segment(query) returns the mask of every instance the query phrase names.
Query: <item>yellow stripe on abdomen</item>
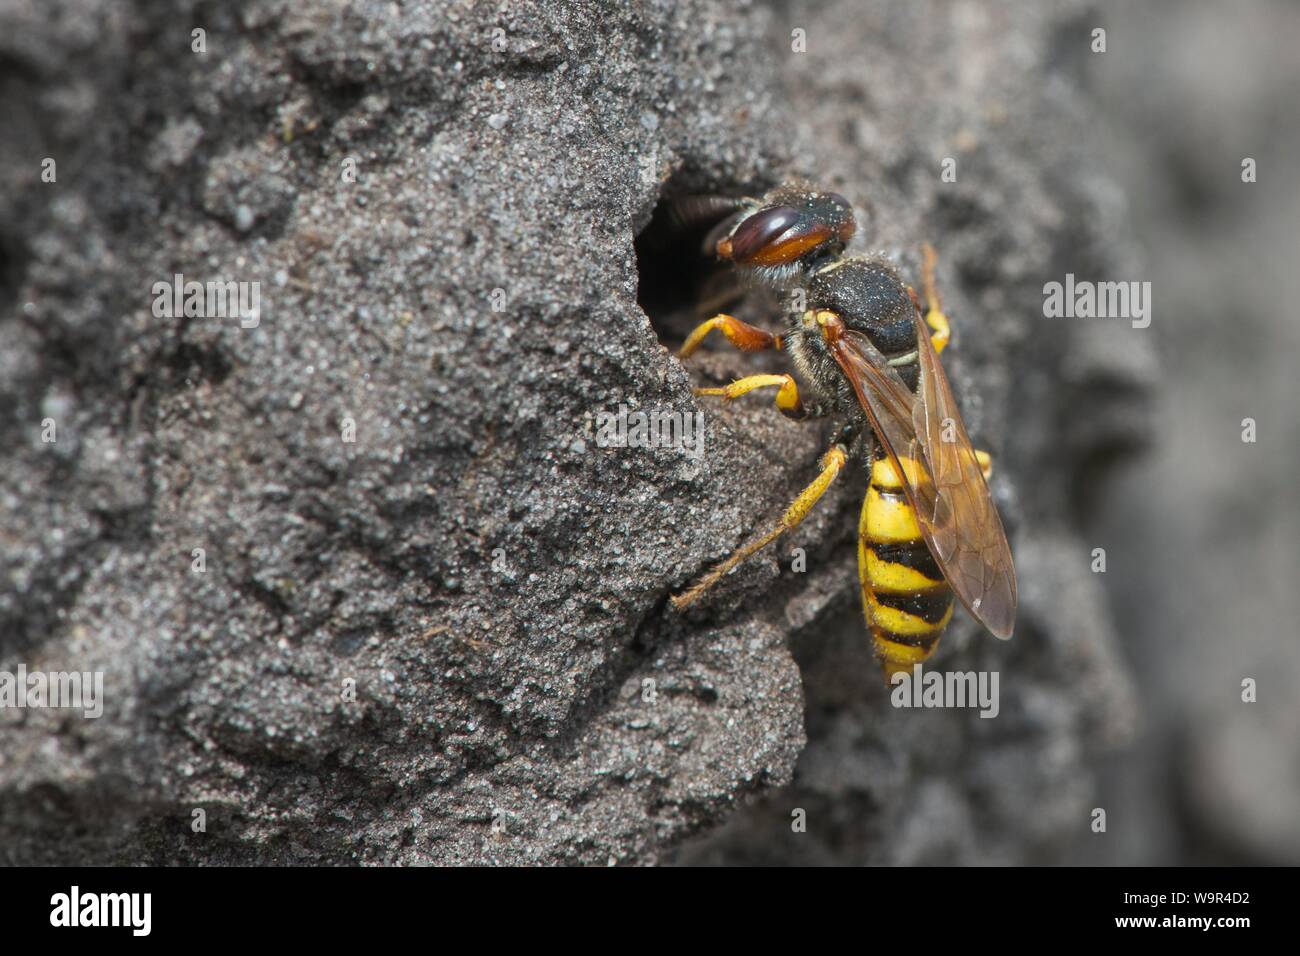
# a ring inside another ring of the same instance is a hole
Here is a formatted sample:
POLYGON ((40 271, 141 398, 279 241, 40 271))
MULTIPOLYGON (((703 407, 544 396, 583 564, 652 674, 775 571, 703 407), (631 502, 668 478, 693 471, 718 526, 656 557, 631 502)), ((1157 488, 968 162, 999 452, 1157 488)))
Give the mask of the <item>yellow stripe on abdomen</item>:
POLYGON ((942 631, 946 627, 952 616, 951 595, 947 595, 947 609, 939 621, 932 623, 914 614, 880 603, 873 592, 868 592, 868 605, 872 620, 872 625, 900 637, 919 637, 942 631))
POLYGON ((865 573, 876 592, 909 593, 944 586, 944 579, 934 580, 917 570, 902 563, 883 560, 871 549, 860 543, 860 557, 865 563, 865 573))
MULTIPOLYGON (((871 482, 864 500, 859 523, 859 570, 865 618, 871 631, 874 651, 888 680, 897 672, 909 672, 914 664, 925 661, 933 654, 953 612, 953 596, 925 543, 913 508, 905 495, 898 471, 882 451, 877 451, 881 456, 872 461, 871 482)), ((905 473, 918 466, 906 458, 901 463, 905 473)))
MULTIPOLYGON (((902 490, 902 481, 891 459, 886 456, 876 458, 872 463, 871 474, 871 485, 878 488, 888 490, 902 490)), ((904 457, 899 459, 903 472, 912 480, 913 484, 917 484, 921 468, 917 461, 911 458, 904 457)))
POLYGON ((875 653, 885 675, 886 681, 890 680, 895 673, 904 672, 910 673, 913 665, 924 661, 934 652, 934 646, 920 647, 901 644, 879 637, 874 637, 873 641, 875 653))
POLYGON ((863 528, 870 541, 880 543, 910 542, 921 539, 921 533, 914 511, 903 492, 880 491, 874 485, 869 487, 863 513, 863 528))

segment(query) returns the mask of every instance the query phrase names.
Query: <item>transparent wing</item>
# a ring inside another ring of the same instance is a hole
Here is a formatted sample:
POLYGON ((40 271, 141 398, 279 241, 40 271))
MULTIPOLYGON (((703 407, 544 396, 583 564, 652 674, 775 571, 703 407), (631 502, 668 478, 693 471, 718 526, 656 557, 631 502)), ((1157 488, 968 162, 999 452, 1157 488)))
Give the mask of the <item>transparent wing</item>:
POLYGON ((949 384, 930 341, 929 330, 916 315, 920 375, 917 393, 912 393, 889 363, 864 334, 847 330, 830 347, 900 475, 929 548, 959 600, 994 636, 1005 639, 1012 635, 1018 598, 1013 563, 1001 521, 974 453, 949 384))

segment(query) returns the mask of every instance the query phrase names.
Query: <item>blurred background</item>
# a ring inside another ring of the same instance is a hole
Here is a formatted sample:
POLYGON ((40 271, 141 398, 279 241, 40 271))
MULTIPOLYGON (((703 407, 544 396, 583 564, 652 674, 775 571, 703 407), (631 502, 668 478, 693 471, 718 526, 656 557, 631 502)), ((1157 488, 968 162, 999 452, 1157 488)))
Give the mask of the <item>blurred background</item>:
POLYGON ((1137 740, 1104 770, 1102 802, 1121 802, 1132 811, 1111 817, 1118 840, 1081 841, 1079 861, 1103 863, 1299 863, 1300 853, 1300 672, 1300 512, 1295 503, 1300 460, 1297 303, 1300 295, 1300 132, 1294 103, 1300 90, 1300 7, 1292 3, 1106 3, 1111 48, 1093 73, 1107 126, 1107 152, 1131 202, 1133 227, 1145 250, 1156 305, 1152 330, 1164 372, 1155 407, 1155 441, 1148 453, 1116 475, 1086 529, 1115 559, 1106 577, 1125 654, 1136 676, 1144 718, 1137 740), (1258 703, 1243 704, 1241 683, 1248 677, 1258 682, 1258 703), (1241 164, 1247 156, 1257 161, 1258 182, 1242 183, 1241 164), (1246 417, 1258 423, 1256 443, 1241 441, 1246 417))

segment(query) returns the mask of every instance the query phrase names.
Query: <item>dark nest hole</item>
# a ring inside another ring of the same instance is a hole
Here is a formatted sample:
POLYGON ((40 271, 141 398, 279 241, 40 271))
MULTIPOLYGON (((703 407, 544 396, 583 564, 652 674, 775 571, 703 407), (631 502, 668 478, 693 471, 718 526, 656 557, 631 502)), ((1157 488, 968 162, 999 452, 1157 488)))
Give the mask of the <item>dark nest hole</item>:
MULTIPOLYGON (((638 302, 649 318, 661 341, 670 348, 678 347, 696 324, 722 311, 733 311, 752 294, 738 283, 732 268, 718 260, 712 248, 731 222, 738 203, 734 197, 701 195, 674 190, 671 185, 665 190, 647 225, 635 239, 638 274, 638 302)), ((746 313, 760 319, 769 314, 775 315, 775 299, 766 306, 746 313)), ((759 303, 772 299, 765 292, 752 295, 759 303)))

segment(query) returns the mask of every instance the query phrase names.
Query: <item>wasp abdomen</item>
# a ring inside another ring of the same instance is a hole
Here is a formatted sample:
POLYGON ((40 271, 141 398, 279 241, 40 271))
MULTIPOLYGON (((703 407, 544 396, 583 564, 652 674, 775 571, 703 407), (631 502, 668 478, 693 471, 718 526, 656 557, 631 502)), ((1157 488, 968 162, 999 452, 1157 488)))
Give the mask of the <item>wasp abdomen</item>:
MULTIPOLYGON (((910 671, 913 665, 929 658, 937 648, 940 637, 952 616, 953 594, 925 542, 914 510, 906 495, 901 478, 886 452, 877 446, 871 469, 871 480, 862 508, 859 530, 859 560, 864 612, 872 635, 875 654, 881 662, 887 681, 894 673, 910 671)), ((899 463, 906 470, 915 464, 905 460, 899 463)))

